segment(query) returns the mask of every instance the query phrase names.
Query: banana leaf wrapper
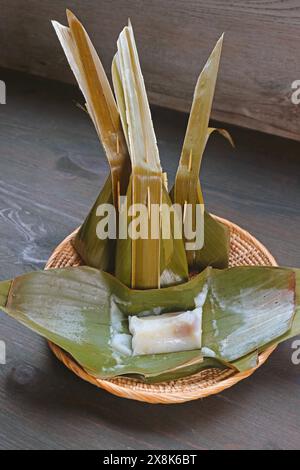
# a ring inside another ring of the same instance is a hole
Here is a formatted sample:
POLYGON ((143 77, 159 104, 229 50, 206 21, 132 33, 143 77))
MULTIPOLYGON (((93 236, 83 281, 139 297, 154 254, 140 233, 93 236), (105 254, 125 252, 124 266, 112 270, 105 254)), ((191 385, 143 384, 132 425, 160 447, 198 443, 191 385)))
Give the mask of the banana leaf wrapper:
POLYGON ((126 194, 131 170, 130 160, 118 109, 109 82, 97 53, 85 29, 73 13, 67 10, 69 28, 54 21, 53 25, 68 61, 86 101, 87 110, 93 122, 100 140, 103 146, 110 168, 110 174, 95 203, 84 222, 73 242, 74 246, 86 264, 93 267, 111 271, 114 265, 115 249, 115 244, 107 240, 102 240, 97 236, 95 228, 100 218, 95 215, 99 204, 113 203, 118 213, 120 195, 126 194))
POLYGON ((163 373, 159 375, 155 376, 132 375, 126 377, 136 379, 145 383, 150 384, 167 382, 176 380, 191 376, 205 370, 210 369, 226 370, 231 366, 212 358, 203 358, 203 360, 193 365, 183 367, 163 373))
POLYGON ((116 244, 115 240, 109 238, 103 239, 97 236, 97 226, 99 222, 99 218, 97 214, 98 207, 105 204, 113 204, 113 196, 111 175, 109 175, 104 185, 93 206, 85 220, 79 229, 72 243, 78 253, 86 265, 108 272, 113 273, 115 268, 115 256, 116 244))
MULTIPOLYGON (((177 214, 173 213, 170 219, 170 238, 163 238, 161 230, 159 231, 160 243, 159 257, 160 263, 159 268, 159 286, 162 288, 186 282, 188 279, 188 266, 183 241, 174 237, 174 227, 177 214)), ((118 238, 116 245, 116 259, 115 276, 124 284, 129 287, 132 285, 132 280, 133 276, 132 269, 132 241, 129 237, 125 238, 118 238)), ((125 211, 124 220, 122 217, 125 233, 133 219, 128 214, 128 201, 132 201, 132 186, 130 182, 127 195, 127 202, 121 211, 125 211)), ((147 277, 147 267, 152 260, 153 252, 148 250, 135 255, 142 257, 142 267, 147 277)), ((162 187, 162 203, 168 207, 171 206, 170 198, 164 184, 162 187)), ((151 221, 149 221, 148 230, 150 234, 151 226, 151 221)), ((143 281, 143 288, 147 280, 148 278, 143 281)))
POLYGON ((223 270, 207 269, 185 284, 159 289, 141 291, 129 289, 109 274, 87 267, 79 267, 25 274, 13 280, 0 283, 0 301, 2 310, 26 326, 64 349, 88 372, 98 377, 107 378, 122 375, 142 376, 147 380, 168 380, 202 369, 206 359, 221 367, 228 366, 244 369, 253 365, 258 351, 268 346, 288 339, 300 333, 300 279, 299 270, 263 267, 240 267, 223 270), (201 350, 141 356, 127 355, 114 347, 115 334, 129 338, 128 315, 146 315, 191 310, 203 304, 203 318, 202 322, 203 336, 201 350))
MULTIPOLYGON (((127 194, 127 199, 130 206, 137 207, 142 204, 147 210, 146 219, 148 223, 142 223, 140 228, 146 229, 146 234, 138 237, 125 239, 118 239, 117 244, 116 267, 116 275, 123 283, 133 288, 146 289, 162 287, 186 281, 188 277, 187 263, 182 239, 175 240, 171 232, 168 239, 161 239, 161 213, 156 220, 152 208, 155 204, 159 208, 162 203, 172 205, 166 190, 164 177, 160 163, 158 150, 147 96, 132 28, 130 23, 121 33, 118 40, 118 51, 113 61, 112 70, 113 81, 125 137, 129 150, 132 167, 131 179, 127 194), (151 232, 154 226, 156 233, 151 232)), ((134 221, 130 214, 127 219, 127 229, 134 221)))
MULTIPOLYGON (((196 206, 200 204, 204 212, 204 202, 199 177, 202 158, 208 139, 213 132, 217 131, 233 144, 232 140, 228 132, 224 129, 208 128, 209 121, 217 77, 223 41, 223 35, 217 43, 197 81, 191 110, 174 187, 171 192, 173 202, 181 205, 185 214, 186 206, 191 205, 193 230, 200 232, 196 224, 196 206)), ((228 267, 229 255, 229 233, 228 228, 216 221, 205 211, 202 218, 203 228, 202 245, 193 251, 189 249, 186 253, 190 271, 200 271, 209 265, 218 268, 228 267)))

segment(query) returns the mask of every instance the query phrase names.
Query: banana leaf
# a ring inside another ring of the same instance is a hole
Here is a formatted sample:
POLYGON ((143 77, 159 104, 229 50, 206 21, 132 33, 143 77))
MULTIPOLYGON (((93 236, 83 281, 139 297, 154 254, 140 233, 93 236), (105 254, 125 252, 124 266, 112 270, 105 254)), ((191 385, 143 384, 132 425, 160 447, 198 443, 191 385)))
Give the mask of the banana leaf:
POLYGON ((187 258, 190 271, 198 272, 208 266, 220 268, 228 267, 229 253, 229 235, 227 227, 213 219, 204 209, 204 202, 199 177, 200 168, 203 154, 209 137, 216 130, 229 140, 233 146, 233 142, 228 132, 223 129, 208 128, 214 93, 217 77, 223 41, 223 35, 217 43, 198 79, 196 86, 187 129, 175 182, 171 195, 173 202, 181 205, 184 211, 187 205, 191 205, 192 211, 193 231, 197 231, 196 218, 196 205, 201 205, 203 212, 203 229, 202 246, 198 246, 195 250, 187 250, 187 258))
POLYGON ((118 53, 116 53, 113 59, 112 64, 111 72, 112 76, 113 86, 119 111, 123 129, 124 134, 127 144, 128 150, 130 147, 128 132, 128 126, 126 114, 126 105, 124 91, 122 83, 121 75, 120 64, 118 53))
POLYGON ((179 379, 191 376, 202 371, 209 369, 214 369, 225 370, 229 368, 235 368, 225 364, 215 359, 211 358, 204 358, 202 362, 200 362, 195 365, 187 365, 179 369, 167 372, 160 375, 148 377, 142 376, 132 376, 132 378, 136 378, 140 381, 150 384, 165 382, 173 381, 179 379))
POLYGON ((209 268, 185 284, 159 289, 140 291, 129 289, 109 274, 87 267, 78 267, 24 274, 14 280, 0 283, 0 295, 1 309, 14 318, 70 353, 78 363, 90 373, 98 377, 108 378, 119 375, 136 375, 159 380, 163 377, 169 380, 183 374, 203 368, 203 356, 221 364, 229 363, 233 366, 248 355, 252 356, 252 363, 256 351, 270 344, 276 344, 300 333, 300 303, 299 270, 267 267, 238 267, 221 271, 209 268), (202 350, 140 356, 130 356, 130 337, 128 327, 128 315, 144 315, 191 310, 203 305, 203 345, 202 350), (117 347, 116 339, 121 340, 117 347), (124 339, 127 346, 123 347, 124 339))
POLYGON ((111 88, 100 60, 85 30, 73 13, 67 10, 69 28, 54 21, 53 25, 66 55, 68 61, 86 101, 87 110, 95 126, 99 138, 103 145, 110 167, 110 174, 94 205, 87 217, 74 241, 74 245, 84 261, 87 265, 106 270, 112 269, 114 257, 114 243, 98 238, 95 228, 99 219, 95 214, 98 204, 113 202, 118 212, 120 196, 126 194, 131 169, 127 146, 123 132, 119 114, 111 88))
MULTIPOLYGON (((170 238, 166 239, 160 238, 160 286, 161 288, 186 282, 188 278, 188 267, 184 247, 183 240, 174 238, 174 229, 176 214, 170 218, 170 238)), ((132 277, 132 266, 130 262, 132 258, 132 244, 131 239, 125 238, 118 238, 116 245, 116 260, 115 275, 120 281, 130 288, 132 277)), ((131 220, 128 215, 129 201, 133 200, 131 198, 132 185, 129 184, 127 195, 127 200, 121 210, 121 215, 124 210, 124 216, 125 220, 124 224, 126 233, 131 220)), ((172 206, 166 187, 162 186, 162 203, 168 207, 172 206)), ((144 256, 144 263, 147 263, 144 256)), ((144 265, 146 269, 147 264, 144 265)))
POLYGON ((217 356, 228 362, 234 361, 257 349, 263 345, 273 341, 291 329, 295 311, 295 274, 291 271, 279 270, 245 267, 213 272, 210 288, 211 294, 209 303, 204 304, 203 325, 203 344, 217 356), (247 306, 247 310, 240 317, 240 312, 247 306), (252 280, 255 275, 255 284, 252 280), (259 322, 256 321, 259 315, 259 322))
POLYGON ((256 367, 257 367, 259 360, 259 351, 257 350, 249 354, 228 364, 229 364, 229 367, 234 367, 237 371, 242 372, 252 369, 256 367))
POLYGON ((162 374, 175 369, 181 368, 186 364, 202 362, 203 358, 200 351, 189 351, 170 354, 132 357, 121 353, 113 347, 112 340, 117 335, 128 335, 128 319, 122 313, 118 306, 126 296, 127 288, 120 283, 114 278, 106 273, 87 267, 82 267, 31 273, 19 277, 12 281, 0 283, 0 308, 26 326, 59 346, 72 355, 75 360, 90 373, 98 377, 107 378, 118 375, 131 374, 144 375, 148 377, 162 374))
MULTIPOLYGON (((104 240, 98 237, 95 229, 99 220, 96 213, 98 205, 113 202, 119 211, 120 196, 131 193, 131 203, 149 205, 164 202, 170 206, 171 202, 164 188, 163 180, 152 122, 131 25, 124 29, 118 41, 118 51, 112 65, 112 75, 119 111, 117 107, 108 81, 99 58, 83 26, 71 12, 67 11, 69 29, 53 21, 54 27, 66 54, 67 58, 86 100, 86 105, 105 150, 111 169, 111 174, 73 242, 76 249, 87 265, 113 272, 114 268, 116 242, 108 239, 104 240), (134 166, 132 173, 131 183, 134 187, 133 191, 128 186, 131 169, 127 146, 134 166), (131 77, 123 71, 123 76, 121 68, 132 67, 131 77), (108 194, 110 183, 112 195, 108 194)), ((117 258, 116 275, 129 286, 141 288, 163 287, 186 281, 188 276, 188 269, 183 240, 176 239, 173 233, 174 223, 172 223, 170 239, 153 238, 121 241, 117 249, 117 258)), ((203 268, 209 265, 220 267, 227 267, 227 257, 224 258, 224 245, 228 255, 228 244, 227 229, 205 213, 205 245, 201 252, 201 258, 197 263, 197 267, 203 268)), ((200 183, 197 176, 195 197, 202 202, 200 183)), ((181 180, 184 186, 193 186, 193 177, 187 175, 188 181, 181 180)), ((190 121, 196 120, 198 114, 197 107, 193 106, 190 121)), ((192 132, 197 141, 197 132, 188 131, 193 128, 192 123, 188 129, 187 135, 192 132)), ((148 232, 150 230, 152 218, 149 208, 148 232)), ((207 129, 206 142, 210 134, 216 129, 207 129)), ((219 130, 221 134, 230 139, 225 130, 219 130)), ((213 80, 210 80, 208 88, 214 88, 213 80)), ((188 252, 191 267, 193 253, 188 252)), ((204 74, 203 87, 207 88, 204 74)), ((193 158, 194 166, 198 160, 193 158)))
MULTIPOLYGON (((175 221, 172 217, 170 231, 170 239, 167 240, 163 239, 160 240, 160 286, 163 287, 181 282, 185 282, 188 278, 188 269, 183 242, 174 238, 174 227, 175 221)), ((127 142, 128 148, 130 148, 128 133, 128 125, 126 115, 126 107, 124 91, 121 78, 120 63, 118 53, 116 53, 112 65, 112 76, 115 93, 122 122, 125 137, 127 142)), ((121 280, 127 286, 131 286, 131 265, 127 260, 132 259, 132 248, 131 243, 125 240, 119 239, 117 246, 117 251, 116 258, 120 260, 117 264, 115 273, 117 278, 121 280)), ((170 207, 171 201, 168 192, 167 174, 163 173, 164 183, 162 190, 162 203, 170 207)), ((129 201, 132 201, 131 186, 129 186, 127 196, 129 201)), ((127 218, 126 230, 131 219, 127 218)), ((128 212, 128 203, 125 208, 128 212)))
POLYGON ((72 242, 76 250, 86 265, 96 268, 100 268, 105 271, 112 273, 114 272, 115 264, 115 256, 116 244, 115 240, 109 238, 103 239, 97 236, 97 227, 99 220, 97 213, 98 207, 105 204, 113 204, 113 197, 111 175, 109 175, 91 210, 77 233, 75 238, 72 242))
POLYGON ((80 72, 82 80, 85 84, 83 91, 87 104, 87 108, 94 122, 101 142, 103 146, 110 166, 112 179, 113 197, 116 208, 118 208, 118 199, 120 194, 126 194, 130 172, 130 160, 127 147, 122 128, 119 112, 108 80, 103 67, 95 49, 86 31, 82 25, 72 12, 67 9, 67 16, 70 30, 76 49, 80 72))
MULTIPOLYGON (((147 210, 147 223, 141 225, 145 234, 135 238, 123 239, 118 239, 117 244, 116 267, 116 276, 128 286, 141 289, 157 288, 186 281, 188 277, 188 268, 182 239, 174 239, 172 225, 169 238, 162 240, 161 231, 161 213, 154 214, 152 210, 153 206, 160 207, 162 203, 172 206, 165 187, 165 181, 160 163, 158 150, 149 106, 132 28, 130 23, 121 33, 118 40, 118 51, 114 59, 112 69, 113 81, 125 137, 127 141, 132 165, 132 174, 127 194, 128 206, 137 207, 142 204, 147 210)), ((138 214, 128 215, 127 222, 127 227, 133 223, 138 214)))
MULTIPOLYGON (((163 287, 181 282, 185 282, 188 278, 188 269, 184 247, 182 240, 174 238, 174 227, 177 214, 174 214, 170 221, 170 236, 166 241, 161 235, 160 246, 160 286, 163 287)), ((115 93, 122 122, 124 133, 128 147, 130 148, 128 133, 128 127, 126 115, 126 106, 124 92, 121 77, 120 64, 118 52, 113 59, 112 68, 112 76, 115 93)), ((121 262, 117 264, 116 276, 126 285, 130 287, 131 279, 131 267, 129 263, 124 263, 121 262)), ((132 255, 131 244, 120 240, 118 244, 117 258, 131 259, 132 255)), ((168 192, 168 178, 166 173, 163 173, 164 184, 162 190, 162 201, 163 205, 171 206, 171 201, 168 192)), ((131 195, 127 194, 130 201, 132 197, 131 195)), ((129 218, 127 225, 131 222, 129 218)))
MULTIPOLYGON (((290 268, 290 269, 294 271, 295 275, 295 294, 296 310, 292 326, 290 330, 289 330, 284 334, 280 337, 278 343, 281 343, 290 339, 300 334, 300 269, 290 268)), ((272 346, 272 343, 271 343, 266 346, 272 346)), ((260 352, 261 351, 265 348, 260 348, 260 352)))

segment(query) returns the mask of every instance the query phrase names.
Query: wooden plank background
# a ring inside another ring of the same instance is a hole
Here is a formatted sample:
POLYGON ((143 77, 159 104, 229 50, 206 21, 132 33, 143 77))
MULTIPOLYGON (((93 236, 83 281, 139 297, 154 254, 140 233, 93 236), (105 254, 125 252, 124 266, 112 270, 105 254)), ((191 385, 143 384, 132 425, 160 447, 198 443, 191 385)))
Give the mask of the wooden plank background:
POLYGON ((197 76, 220 34, 225 30, 225 42, 213 114, 215 119, 299 140, 300 108, 291 102, 291 83, 300 77, 300 56, 297 48, 300 36, 300 0, 173 0, 94 0, 90 1, 76 0, 1 0, 0 65, 64 81, 73 81, 62 51, 50 23, 51 18, 65 23, 65 7, 72 9, 86 26, 108 71, 116 46, 117 35, 130 16, 133 22, 147 87, 152 103, 184 111, 189 109, 197 76))

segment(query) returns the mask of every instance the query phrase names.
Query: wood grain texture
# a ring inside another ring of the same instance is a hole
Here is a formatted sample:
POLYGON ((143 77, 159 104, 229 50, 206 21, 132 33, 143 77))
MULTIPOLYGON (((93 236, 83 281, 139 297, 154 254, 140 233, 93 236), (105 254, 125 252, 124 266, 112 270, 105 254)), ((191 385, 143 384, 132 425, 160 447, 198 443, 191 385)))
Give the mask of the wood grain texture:
POLYGON ((300 4, 298 0, 195 0, 93 0, 87 3, 80 0, 69 0, 67 4, 61 0, 2 0, 0 38, 1 47, 0 65, 63 81, 74 81, 50 22, 51 18, 65 23, 65 7, 72 8, 86 26, 108 72, 116 46, 116 38, 130 16, 133 23, 147 87, 152 103, 183 111, 189 110, 196 79, 218 37, 225 31, 224 48, 212 117, 218 120, 299 140, 300 108, 291 102, 292 82, 300 78, 299 72, 300 62, 297 46, 300 36, 300 4))
MULTIPOLYGON (((291 342, 284 343, 254 376, 220 395, 200 401, 169 407, 148 405, 116 398, 81 381, 67 370, 54 358, 41 338, 0 313, 0 339, 7 342, 7 365, 0 368, 0 449, 271 449, 300 449, 300 367, 291 364, 291 342)), ((76 88, 1 70, 0 75, 6 80, 8 92, 7 105, 0 107, 0 280, 25 272, 41 268, 55 246, 82 221, 105 179, 107 166, 104 155, 87 115, 75 105, 81 98, 76 88)), ((229 128, 238 146, 235 151, 218 135, 211 139, 204 157, 202 179, 207 205, 210 210, 239 224, 250 231, 268 247, 281 264, 300 266, 299 234, 300 228, 300 198, 299 143, 235 128, 229 128)), ((163 166, 169 170, 171 182, 174 177, 187 120, 184 114, 153 108, 153 114, 163 166)))

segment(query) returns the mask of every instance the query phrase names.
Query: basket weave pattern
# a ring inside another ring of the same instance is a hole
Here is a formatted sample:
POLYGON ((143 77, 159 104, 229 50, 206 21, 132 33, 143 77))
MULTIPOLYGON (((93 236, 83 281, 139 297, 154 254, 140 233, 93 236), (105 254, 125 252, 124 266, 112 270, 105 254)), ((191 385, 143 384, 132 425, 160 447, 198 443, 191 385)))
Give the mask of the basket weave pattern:
MULTIPOLYGON (((222 371, 215 369, 209 369, 189 377, 159 384, 145 384, 134 379, 122 378, 121 377, 108 380, 98 379, 90 375, 81 368, 71 356, 53 343, 49 343, 50 347, 57 358, 74 373, 83 379, 118 396, 151 403, 162 403, 166 404, 179 403, 206 397, 221 392, 253 374, 268 358, 275 348, 274 346, 267 349, 260 354, 258 366, 246 372, 238 373, 229 369, 222 371)), ((215 217, 221 222, 228 226, 230 230, 230 266, 251 265, 262 265, 277 266, 275 259, 262 244, 247 232, 231 222, 215 217)), ((82 262, 72 245, 71 241, 76 231, 63 241, 56 249, 46 265, 46 269, 81 266, 82 262)))

